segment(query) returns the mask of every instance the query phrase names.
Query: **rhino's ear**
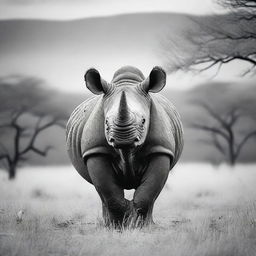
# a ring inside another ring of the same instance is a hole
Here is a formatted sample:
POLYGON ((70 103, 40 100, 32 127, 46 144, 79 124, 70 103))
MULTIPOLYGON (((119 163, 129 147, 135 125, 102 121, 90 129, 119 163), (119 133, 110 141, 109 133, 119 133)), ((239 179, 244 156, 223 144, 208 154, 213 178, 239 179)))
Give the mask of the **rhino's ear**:
POLYGON ((97 69, 92 68, 88 70, 87 71, 84 76, 85 82, 88 89, 95 94, 98 94, 107 93, 108 89, 109 89, 109 85, 108 84, 105 80, 101 78, 100 74, 97 69))
POLYGON ((144 91, 156 93, 162 90, 166 83, 166 73, 161 67, 155 66, 150 73, 149 77, 145 80, 143 81, 141 85, 144 91))

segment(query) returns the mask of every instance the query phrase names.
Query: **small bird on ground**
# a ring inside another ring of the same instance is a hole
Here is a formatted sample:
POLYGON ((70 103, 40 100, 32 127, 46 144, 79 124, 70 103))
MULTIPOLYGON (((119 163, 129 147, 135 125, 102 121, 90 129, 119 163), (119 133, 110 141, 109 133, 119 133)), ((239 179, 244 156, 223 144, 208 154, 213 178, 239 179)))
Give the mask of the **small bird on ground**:
POLYGON ((17 213, 16 217, 16 221, 17 223, 21 223, 23 219, 24 211, 25 210, 19 210, 17 213))

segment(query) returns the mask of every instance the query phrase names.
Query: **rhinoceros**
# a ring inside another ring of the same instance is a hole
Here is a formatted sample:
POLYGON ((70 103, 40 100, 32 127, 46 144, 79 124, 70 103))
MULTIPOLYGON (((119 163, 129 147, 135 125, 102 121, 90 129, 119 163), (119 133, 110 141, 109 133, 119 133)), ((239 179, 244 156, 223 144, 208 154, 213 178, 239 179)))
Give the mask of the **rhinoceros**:
POLYGON ((89 69, 84 76, 87 88, 95 95, 82 103, 73 111, 67 124, 67 131, 66 136, 68 153, 72 163, 78 172, 85 180, 94 185, 102 201, 103 218, 106 225, 120 226, 126 223, 140 225, 148 224, 153 222, 152 215, 153 206, 167 179, 169 172, 177 162, 181 154, 183 146, 183 131, 180 117, 175 108, 165 97, 156 93, 162 90, 166 83, 166 72, 160 67, 154 67, 146 79, 140 70, 131 66, 125 66, 116 71, 110 84, 104 80, 96 69, 89 69), (127 200, 124 196, 124 189, 135 189, 133 200, 127 200))

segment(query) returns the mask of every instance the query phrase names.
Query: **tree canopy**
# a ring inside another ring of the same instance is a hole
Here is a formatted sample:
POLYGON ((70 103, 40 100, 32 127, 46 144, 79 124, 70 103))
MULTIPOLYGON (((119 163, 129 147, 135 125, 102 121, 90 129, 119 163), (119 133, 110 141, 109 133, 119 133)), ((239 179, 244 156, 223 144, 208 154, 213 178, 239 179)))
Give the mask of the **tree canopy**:
POLYGON ((56 93, 52 90, 48 89, 43 81, 36 78, 15 76, 2 78, 0 80, 0 86, 1 90, 0 101, 0 127, 1 131, 0 154, 0 160, 1 164, 9 173, 9 178, 11 179, 15 177, 17 167, 28 160, 27 155, 29 151, 42 156, 46 156, 51 147, 51 144, 42 149, 37 144, 37 138, 43 131, 53 126, 59 126, 65 129, 65 121, 67 118, 67 114, 63 107, 56 104, 55 101, 56 93))

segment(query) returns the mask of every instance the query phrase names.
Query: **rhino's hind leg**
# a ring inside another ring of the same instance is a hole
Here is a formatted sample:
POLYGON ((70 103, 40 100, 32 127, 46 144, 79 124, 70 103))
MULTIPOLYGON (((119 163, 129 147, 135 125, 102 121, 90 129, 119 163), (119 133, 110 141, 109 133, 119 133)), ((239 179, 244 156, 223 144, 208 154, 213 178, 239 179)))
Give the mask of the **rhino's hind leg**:
POLYGON ((136 190, 134 194, 133 205, 134 209, 133 224, 137 226, 141 226, 147 224, 153 223, 152 214, 154 203, 161 191, 168 177, 169 172, 170 168, 170 158, 168 155, 160 154, 152 155, 150 162, 147 169, 142 178, 140 186, 136 190))
POLYGON ((124 198, 124 192, 122 188, 118 184, 115 173, 113 169, 110 161, 107 156, 102 154, 93 155, 87 159, 87 166, 89 174, 93 184, 95 187, 102 201, 103 218, 106 225, 110 226, 111 225, 118 226, 122 225, 125 219, 130 208, 130 202, 124 198))

